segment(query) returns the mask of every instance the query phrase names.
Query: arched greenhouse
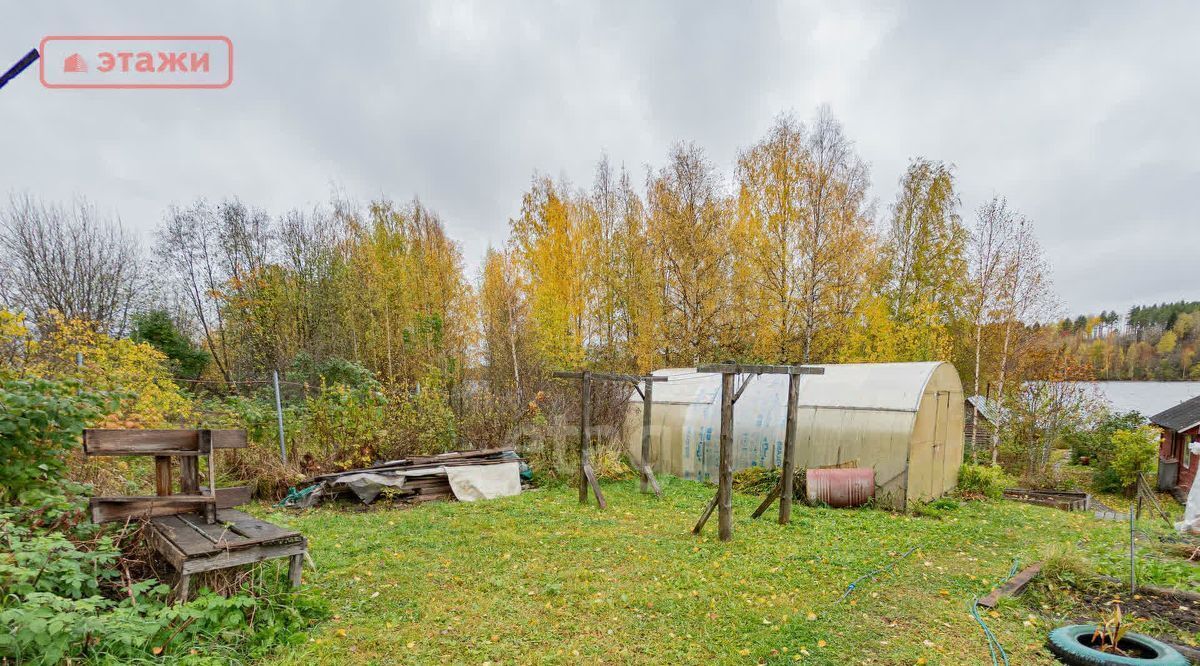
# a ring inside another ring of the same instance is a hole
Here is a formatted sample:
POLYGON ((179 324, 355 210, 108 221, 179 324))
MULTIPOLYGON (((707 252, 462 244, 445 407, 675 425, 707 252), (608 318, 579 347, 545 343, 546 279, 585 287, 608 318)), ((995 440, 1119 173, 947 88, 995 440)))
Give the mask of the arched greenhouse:
MULTIPOLYGON (((884 505, 902 509, 908 501, 935 498, 954 488, 963 453, 964 395, 960 379, 953 365, 943 362, 822 365, 825 375, 803 375, 800 381, 796 462, 798 468, 854 464, 875 469, 876 497, 884 505)), ((696 372, 693 368, 662 369, 652 374, 670 379, 654 385, 650 461, 654 471, 697 480, 716 480, 719 449, 721 375, 696 372)), ((786 375, 762 375, 754 377, 734 407, 733 458, 735 470, 756 466, 772 468, 782 463, 788 380, 786 375)), ((634 460, 641 458, 642 400, 634 393, 623 437, 634 460)))

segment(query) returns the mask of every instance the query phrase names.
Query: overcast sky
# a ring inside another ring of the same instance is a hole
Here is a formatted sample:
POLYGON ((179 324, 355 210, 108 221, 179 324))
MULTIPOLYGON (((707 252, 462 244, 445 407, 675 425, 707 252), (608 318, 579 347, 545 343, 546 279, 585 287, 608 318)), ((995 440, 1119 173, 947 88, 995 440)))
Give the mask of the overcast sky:
POLYGON ((169 204, 234 196, 275 213, 327 201, 334 187, 357 199, 419 197, 442 216, 473 273, 487 245, 500 245, 535 170, 587 185, 602 151, 640 176, 661 163, 674 140, 695 141, 728 174, 739 150, 760 138, 780 111, 808 119, 822 102, 829 104, 872 167, 873 194, 883 217, 908 159, 923 156, 955 163, 966 219, 995 192, 1036 222, 1066 312, 1095 312, 1149 302, 1200 298, 1200 91, 1200 3, 1061 2, 777 3, 605 2, 140 2, 100 3, 0 2, 0 71, 47 35, 224 34, 235 46, 235 83, 225 90, 52 90, 41 87, 35 67, 0 91, 0 188, 63 201, 80 194, 119 216, 147 242, 169 204))

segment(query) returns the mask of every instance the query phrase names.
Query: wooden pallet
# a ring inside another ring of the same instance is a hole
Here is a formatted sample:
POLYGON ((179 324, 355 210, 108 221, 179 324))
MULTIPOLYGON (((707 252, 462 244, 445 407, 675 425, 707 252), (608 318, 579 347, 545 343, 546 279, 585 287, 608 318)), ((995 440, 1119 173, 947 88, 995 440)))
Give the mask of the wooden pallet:
POLYGON ((156 549, 179 572, 174 591, 176 599, 187 599, 191 574, 257 563, 270 559, 289 558, 289 579, 293 587, 300 587, 303 559, 307 549, 307 542, 301 533, 259 520, 241 511, 227 509, 217 511, 216 522, 212 524, 206 523, 202 514, 190 513, 156 517, 150 520, 149 535, 156 549))

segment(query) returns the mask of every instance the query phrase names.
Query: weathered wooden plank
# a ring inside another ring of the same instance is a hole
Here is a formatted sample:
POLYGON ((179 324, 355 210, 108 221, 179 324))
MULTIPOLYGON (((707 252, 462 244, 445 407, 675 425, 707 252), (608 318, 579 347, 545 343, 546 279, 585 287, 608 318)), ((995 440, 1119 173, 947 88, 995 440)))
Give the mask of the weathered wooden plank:
POLYGON ((164 538, 168 540, 183 554, 184 558, 204 555, 213 552, 213 544, 207 539, 194 531, 176 515, 153 518, 150 523, 164 538))
POLYGON ((213 503, 213 499, 206 496, 169 495, 169 496, 123 497, 92 497, 89 502, 92 521, 96 524, 120 520, 157 517, 193 511, 213 503))
POLYGON ((188 575, 213 570, 258 563, 266 560, 304 554, 307 549, 306 541, 301 540, 296 542, 274 545, 257 545, 242 549, 232 550, 221 549, 212 555, 187 559, 183 564, 182 573, 188 575))
POLYGON ((207 523, 207 517, 203 514, 191 514, 179 514, 179 518, 187 528, 200 535, 210 543, 212 547, 224 549, 245 547, 254 544, 256 540, 248 538, 234 531, 232 521, 217 523, 214 514, 212 523, 207 523))
POLYGON ((976 604, 988 608, 995 608, 1000 598, 1008 596, 1014 596, 1020 593, 1041 570, 1042 563, 1038 562, 1032 565, 1017 574, 1003 585, 993 590, 987 595, 979 600, 976 604))
POLYGON ((228 509, 219 510, 217 517, 220 522, 232 523, 235 529, 247 538, 263 540, 282 540, 301 536, 300 532, 282 527, 268 522, 262 521, 240 511, 228 509))
POLYGON ((240 487, 218 488, 216 491, 216 509, 227 509, 249 503, 252 499, 253 489, 247 486, 238 486, 240 487))
MULTIPOLYGON (((86 429, 83 436, 85 454, 95 456, 144 455, 199 455, 203 453, 200 448, 200 430, 166 430, 86 429)), ((211 430, 212 448, 245 448, 247 444, 246 430, 211 430)))
POLYGON ((181 568, 186 557, 185 553, 169 539, 157 525, 152 521, 149 529, 145 530, 151 544, 177 571, 181 568))

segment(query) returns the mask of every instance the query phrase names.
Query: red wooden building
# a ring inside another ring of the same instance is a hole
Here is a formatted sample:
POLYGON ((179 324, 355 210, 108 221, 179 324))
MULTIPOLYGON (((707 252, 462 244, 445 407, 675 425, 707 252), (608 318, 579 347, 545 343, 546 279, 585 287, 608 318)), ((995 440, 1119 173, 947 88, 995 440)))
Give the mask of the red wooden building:
POLYGON ((1190 450, 1191 444, 1200 440, 1200 395, 1151 417, 1150 421, 1161 429, 1161 433, 1158 484, 1158 489, 1172 492, 1183 501, 1189 491, 1196 476, 1197 467, 1200 466, 1200 455, 1193 454, 1190 450))

